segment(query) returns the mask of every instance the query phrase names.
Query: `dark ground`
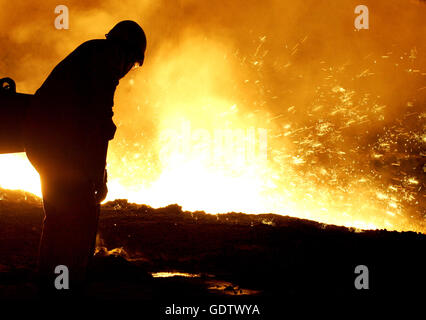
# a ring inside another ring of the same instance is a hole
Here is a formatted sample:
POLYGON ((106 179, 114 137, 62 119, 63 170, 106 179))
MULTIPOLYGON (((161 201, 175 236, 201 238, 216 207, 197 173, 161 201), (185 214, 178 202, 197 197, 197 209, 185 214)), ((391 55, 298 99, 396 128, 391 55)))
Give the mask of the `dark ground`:
MULTIPOLYGON (((325 299, 337 297, 350 299, 404 296, 424 297, 426 235, 412 232, 360 231, 284 216, 270 214, 254 215, 235 213, 211 215, 200 212, 183 212, 177 204, 156 210, 144 205, 129 204, 124 200, 116 200, 103 206, 100 220, 98 253, 91 268, 87 298, 91 301, 119 300, 123 303, 128 300, 137 300, 152 307, 156 302, 158 312, 163 312, 168 303, 185 305, 204 304, 260 304, 274 301, 275 305, 296 299, 325 299), (355 267, 362 264, 369 267, 370 290, 355 290, 355 267), (161 271, 176 271, 200 275, 194 278, 184 277, 153 278, 151 273, 161 271), (108 251, 115 248, 123 248, 114 252, 108 251)), ((36 301, 38 297, 34 282, 34 272, 43 214, 40 200, 28 194, 0 189, 0 301, 23 299, 36 301)))

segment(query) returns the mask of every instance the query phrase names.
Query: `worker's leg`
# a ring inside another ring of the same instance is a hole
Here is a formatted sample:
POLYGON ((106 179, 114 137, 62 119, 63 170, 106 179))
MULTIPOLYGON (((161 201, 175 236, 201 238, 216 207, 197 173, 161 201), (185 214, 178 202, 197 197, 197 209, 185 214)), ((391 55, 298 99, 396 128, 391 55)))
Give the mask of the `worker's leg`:
POLYGON ((99 205, 94 202, 93 186, 87 180, 77 179, 64 181, 59 177, 42 177, 42 186, 45 217, 40 245, 39 260, 39 270, 43 288, 55 293, 54 279, 59 275, 54 273, 56 266, 65 265, 69 271, 69 279, 70 291, 80 291, 84 283, 87 266, 90 258, 93 254, 95 243, 99 212, 99 205))

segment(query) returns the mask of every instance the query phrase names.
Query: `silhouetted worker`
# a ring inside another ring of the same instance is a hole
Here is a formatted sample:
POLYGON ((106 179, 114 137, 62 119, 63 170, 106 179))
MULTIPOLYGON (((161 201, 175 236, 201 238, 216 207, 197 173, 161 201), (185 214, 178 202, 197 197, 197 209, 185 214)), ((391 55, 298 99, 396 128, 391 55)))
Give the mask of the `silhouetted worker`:
POLYGON ((121 21, 106 35, 106 39, 91 40, 84 43, 57 65, 36 93, 33 102, 28 111, 25 130, 26 150, 29 159, 41 176, 42 191, 45 216, 39 252, 39 271, 42 291, 55 292, 56 266, 65 265, 69 271, 69 290, 80 290, 84 284, 87 265, 94 251, 100 205, 107 195, 106 178, 106 160, 108 141, 114 138, 116 127, 112 120, 113 96, 120 79, 124 76, 136 65, 142 65, 146 46, 146 37, 141 27, 133 21, 121 21))

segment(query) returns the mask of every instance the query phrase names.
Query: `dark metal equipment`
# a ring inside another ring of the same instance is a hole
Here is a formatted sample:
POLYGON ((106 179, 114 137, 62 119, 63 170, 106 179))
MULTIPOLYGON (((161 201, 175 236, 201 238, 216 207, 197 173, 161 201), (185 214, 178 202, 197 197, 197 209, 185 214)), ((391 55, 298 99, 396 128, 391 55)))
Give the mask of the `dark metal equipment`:
POLYGON ((32 95, 28 94, 17 93, 15 82, 9 78, 0 79, 0 154, 9 153, 25 152, 23 137, 24 121, 25 121, 26 111, 30 103, 32 95))

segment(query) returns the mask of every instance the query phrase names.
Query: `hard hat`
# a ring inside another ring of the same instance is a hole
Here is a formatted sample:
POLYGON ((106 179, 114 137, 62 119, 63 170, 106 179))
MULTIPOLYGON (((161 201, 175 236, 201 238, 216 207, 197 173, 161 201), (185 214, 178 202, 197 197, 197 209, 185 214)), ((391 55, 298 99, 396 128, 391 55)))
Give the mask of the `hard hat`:
POLYGON ((115 25, 109 32, 106 36, 107 39, 113 40, 117 40, 123 42, 123 44, 127 46, 134 55, 134 61, 142 65, 146 48, 147 43, 145 34, 143 30, 136 22, 129 20, 124 20, 115 25))

